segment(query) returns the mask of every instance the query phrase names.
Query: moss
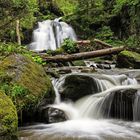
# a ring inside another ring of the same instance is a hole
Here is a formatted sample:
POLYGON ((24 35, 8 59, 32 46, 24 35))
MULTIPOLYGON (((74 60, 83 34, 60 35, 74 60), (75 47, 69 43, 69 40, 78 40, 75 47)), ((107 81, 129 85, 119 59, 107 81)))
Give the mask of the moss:
POLYGON ((137 52, 127 51, 123 51, 121 52, 120 52, 117 58, 117 63, 118 67, 129 68, 140 68, 140 54, 136 53, 137 52))
POLYGON ((37 104, 44 98, 51 98, 52 102, 55 96, 54 93, 53 87, 49 78, 46 74, 44 70, 41 66, 37 64, 27 57, 22 55, 16 54, 12 54, 14 55, 9 56, 3 60, 0 64, 1 69, 0 70, 0 77, 3 77, 1 81, 0 79, 0 88, 9 96, 10 96, 17 108, 19 116, 21 116, 23 110, 32 114, 33 111, 37 104))
POLYGON ((63 54, 64 52, 63 48, 59 47, 61 48, 57 48, 56 50, 47 50, 47 54, 50 55, 54 56, 55 55, 63 54))
POLYGON ((74 66, 85 66, 85 62, 82 60, 78 60, 73 62, 74 66))
POLYGON ((0 135, 2 134, 3 137, 5 135, 8 136, 16 135, 18 123, 18 120, 15 106, 13 104, 10 98, 0 91, 0 135))
POLYGON ((127 51, 123 51, 119 54, 130 58, 133 58, 135 60, 139 60, 140 62, 140 54, 136 53, 137 52, 127 51))

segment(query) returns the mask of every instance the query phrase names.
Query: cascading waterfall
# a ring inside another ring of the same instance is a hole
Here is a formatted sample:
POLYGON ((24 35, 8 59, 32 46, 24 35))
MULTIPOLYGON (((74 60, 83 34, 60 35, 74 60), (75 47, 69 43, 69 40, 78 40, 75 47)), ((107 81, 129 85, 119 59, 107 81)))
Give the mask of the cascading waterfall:
MULTIPOLYGON (((60 100, 61 98, 59 92, 63 91, 65 80, 68 76, 73 75, 73 74, 69 74, 64 76, 57 80, 53 80, 53 84, 55 88, 56 92, 56 99, 54 104, 49 106, 51 107, 59 109, 63 111, 69 120, 62 122, 51 124, 41 124, 24 128, 20 140, 140 140, 140 123, 136 122, 140 120, 140 108, 139 110, 140 102, 140 86, 138 81, 133 77, 129 77, 125 74, 117 75, 93 74, 82 74, 88 76, 93 78, 96 82, 97 88, 98 88, 97 93, 93 93, 82 98, 74 102, 60 100), (129 120, 131 116, 134 122, 126 121, 122 121, 122 119, 129 120), (24 137, 25 134, 28 137, 24 137)), ((75 74, 77 76, 82 75, 80 74, 75 74)))
MULTIPOLYGON (((140 87, 136 79, 134 78, 130 78, 123 74, 121 75, 103 75, 93 74, 91 75, 87 74, 91 77, 95 80, 96 80, 98 91, 100 93, 86 96, 74 103, 74 105, 79 115, 79 118, 103 118, 106 116, 110 117, 109 116, 109 113, 111 109, 112 102, 115 95, 116 94, 115 91, 121 90, 125 90, 134 89, 138 90, 138 91, 135 96, 135 100, 133 104, 134 108, 136 108, 132 110, 136 110, 133 117, 135 121, 136 119, 135 117, 136 115, 137 117, 136 112, 139 112, 136 106, 140 105, 137 103, 140 102, 139 99, 139 94, 140 87), (104 109, 106 106, 107 110, 104 109)), ((61 88, 60 89, 61 91, 63 87, 61 86, 63 85, 65 79, 68 75, 65 76, 60 78, 61 79, 54 84, 55 89, 61 88)), ((69 105, 59 102, 57 102, 57 105, 51 105, 57 107, 62 110, 63 110, 63 104, 64 106, 69 105)), ((58 89, 57 91, 56 100, 60 99, 60 95, 58 95, 58 89)), ((67 110, 68 112, 68 107, 67 110)), ((140 117, 138 117, 139 118, 140 120, 140 117)), ((87 75, 86 73, 85 75, 87 75)), ((72 117, 71 119, 73 119, 72 117)))
POLYGON ((64 40, 64 39, 69 38, 75 41, 77 38, 75 33, 72 27, 66 23, 64 22, 62 22, 58 21, 62 18, 58 18, 54 20, 47 20, 42 22, 38 22, 38 28, 33 31, 33 41, 30 45, 29 47, 31 50, 38 51, 51 50, 55 50, 60 47, 64 40))

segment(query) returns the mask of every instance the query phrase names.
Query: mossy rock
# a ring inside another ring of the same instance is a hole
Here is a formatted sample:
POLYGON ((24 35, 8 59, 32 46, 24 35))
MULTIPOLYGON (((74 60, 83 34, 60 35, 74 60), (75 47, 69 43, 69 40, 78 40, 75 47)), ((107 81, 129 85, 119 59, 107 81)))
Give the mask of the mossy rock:
POLYGON ((140 67, 140 54, 135 52, 129 51, 125 51, 127 50, 120 52, 117 58, 117 66, 120 68, 134 68, 139 69, 140 67))
POLYGON ((0 140, 16 140, 17 138, 17 131, 18 123, 17 112, 15 107, 12 102, 10 98, 0 91, 0 140))
POLYGON ((21 117, 22 121, 27 121, 31 119, 34 114, 37 104, 46 98, 48 103, 52 103, 55 97, 53 87, 51 83, 50 79, 46 74, 44 70, 41 65, 39 65, 34 62, 29 58, 25 56, 18 54, 13 54, 4 59, 0 64, 0 87, 13 101, 17 109, 19 116, 19 121, 21 117))

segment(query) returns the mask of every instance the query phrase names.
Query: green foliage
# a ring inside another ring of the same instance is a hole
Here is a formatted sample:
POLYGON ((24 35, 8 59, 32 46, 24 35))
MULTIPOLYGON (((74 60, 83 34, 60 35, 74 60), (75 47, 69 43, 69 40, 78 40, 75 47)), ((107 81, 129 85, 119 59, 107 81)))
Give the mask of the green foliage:
POLYGON ((70 16, 67 20, 71 23, 76 30, 76 34, 77 32, 80 39, 86 39, 95 37, 105 41, 112 44, 113 45, 117 45, 124 44, 123 42, 127 43, 126 46, 140 47, 139 43, 140 37, 139 39, 140 33, 140 11, 139 13, 140 5, 140 1, 138 0, 111 0, 107 1, 103 0, 93 0, 95 1, 90 0, 84 1, 86 0, 78 0, 78 4, 76 10, 75 15, 70 16))
POLYGON ((33 61, 39 64, 44 65, 46 64, 46 61, 45 63, 41 57, 36 55, 37 56, 32 56, 33 61))
POLYGON ((22 86, 20 85, 14 84, 11 90, 12 90, 11 95, 13 98, 18 97, 25 97, 23 96, 27 95, 27 94, 29 91, 22 86))
POLYGON ((77 46, 75 42, 73 40, 69 39, 65 39, 61 46, 64 51, 71 54, 72 53, 78 52, 77 51, 77 47, 75 46, 77 46))
POLYGON ((96 34, 96 37, 100 39, 105 40, 109 39, 113 37, 113 33, 110 28, 111 27, 105 26, 104 26, 100 29, 99 30, 96 34))
POLYGON ((137 37, 134 35, 130 36, 129 37, 127 40, 124 40, 125 45, 130 48, 135 48, 139 47, 138 44, 140 44, 140 37, 137 37))
POLYGON ((10 97, 11 97, 11 98, 16 105, 16 99, 19 98, 25 97, 28 93, 29 95, 29 93, 28 89, 27 89, 22 86, 17 84, 13 84, 3 83, 0 87, 0 88, 4 93, 10 97))
POLYGON ((0 46, 0 59, 2 59, 6 57, 4 56, 8 56, 15 53, 22 54, 28 57, 34 61, 35 62, 39 64, 44 65, 47 63, 45 62, 44 62, 40 56, 36 54, 35 54, 27 49, 27 46, 23 46, 16 44, 11 43, 5 44, 6 43, 1 43, 0 46))
POLYGON ((47 50, 47 54, 50 55, 55 56, 53 55, 63 54, 64 52, 63 48, 61 47, 59 48, 58 48, 55 50, 47 50))
POLYGON ((77 3, 77 1, 69 0, 54 0, 54 4, 55 2, 57 6, 58 4, 58 8, 59 6, 62 11, 63 11, 64 15, 68 15, 73 14, 74 10, 75 11, 77 3))
POLYGON ((111 30, 109 26, 103 26, 103 27, 99 29, 99 31, 95 33, 95 38, 101 39, 101 40, 105 41, 105 42, 110 44, 111 45, 115 46, 124 45, 124 42, 120 40, 115 38, 114 35, 113 31, 111 30))
POLYGON ((0 46, 0 51, 1 55, 4 54, 2 55, 6 54, 9 55, 7 54, 16 53, 24 53, 26 51, 27 53, 26 47, 25 46, 21 46, 17 44, 9 43, 10 44, 1 43, 0 46))
MULTIPOLYGON (((16 41, 15 39, 16 37, 14 33, 13 35, 13 31, 15 31, 16 25, 16 21, 17 19, 20 20, 20 24, 21 32, 23 27, 29 29, 33 27, 33 24, 36 20, 35 16, 34 18, 34 14, 38 9, 37 0, 7 0, 5 1, 0 1, 1 8, 0 9, 1 13, 0 26, 0 36, 2 41, 5 40, 12 41, 16 41), (11 33, 12 31, 12 35, 11 33), (13 36, 14 34, 14 38, 13 36)), ((22 36, 22 32, 21 33, 22 36)))
POLYGON ((11 43, 6 44, 4 43, 0 43, 0 59, 4 59, 5 57, 10 55, 16 53, 27 55, 31 58, 32 56, 32 52, 28 51, 26 46, 22 46, 17 44, 11 43))

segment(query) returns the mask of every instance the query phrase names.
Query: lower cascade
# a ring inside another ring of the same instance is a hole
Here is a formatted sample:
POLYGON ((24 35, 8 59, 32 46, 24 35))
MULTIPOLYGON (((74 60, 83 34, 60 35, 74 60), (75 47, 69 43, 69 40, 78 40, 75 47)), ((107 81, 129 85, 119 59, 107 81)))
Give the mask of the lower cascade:
POLYGON ((140 71, 134 72, 129 71, 129 72, 122 74, 114 75, 98 74, 94 74, 74 73, 62 76, 61 78, 52 80, 56 94, 56 99, 53 105, 44 106, 45 110, 44 114, 48 114, 46 118, 49 124, 38 124, 21 128, 20 133, 20 140, 140 140, 140 108, 139 110, 140 102, 140 85, 139 81, 140 71), (88 89, 83 90, 86 86, 88 89), (86 96, 85 94, 86 90, 87 90, 86 96), (73 93, 75 95, 69 95, 73 93), (90 85, 89 88, 87 85, 90 85))
POLYGON ((64 39, 68 38, 73 40, 74 42, 76 39, 76 35, 72 27, 66 23, 64 22, 58 21, 62 18, 58 18, 54 20, 47 20, 42 22, 38 22, 38 28, 33 31, 33 41, 30 45, 29 47, 31 50, 38 51, 51 50, 55 50, 60 47, 61 43, 63 43, 64 39))

